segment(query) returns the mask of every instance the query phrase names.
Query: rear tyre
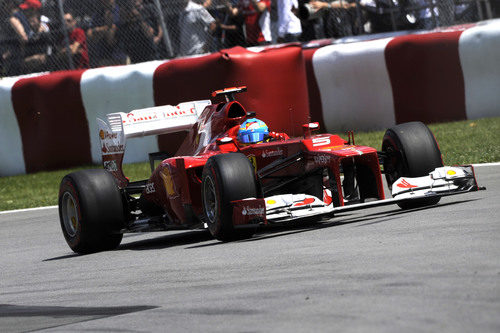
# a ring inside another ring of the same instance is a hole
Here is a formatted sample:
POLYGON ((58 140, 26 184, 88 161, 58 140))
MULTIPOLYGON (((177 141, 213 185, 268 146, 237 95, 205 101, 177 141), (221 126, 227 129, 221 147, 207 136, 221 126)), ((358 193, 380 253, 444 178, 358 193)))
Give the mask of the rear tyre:
MULTIPOLYGON (((419 177, 427 175, 436 168, 443 166, 441 154, 438 144, 434 136, 427 126, 421 122, 410 122, 394 126, 388 129, 383 137, 382 150, 388 156, 384 160, 383 165, 388 185, 392 190, 392 184, 401 177, 419 177)), ((397 204, 403 209, 408 209, 431 205, 438 203, 441 197, 432 197, 415 200, 405 201, 397 204)))
POLYGON ((202 197, 204 217, 210 232, 216 239, 223 241, 229 241, 237 239, 248 238, 254 234, 257 227, 252 225, 247 226, 243 229, 235 229, 232 220, 233 209, 231 201, 253 197, 257 197, 257 187, 255 173, 253 166, 246 156, 240 153, 229 153, 210 157, 205 165, 202 176, 202 197))
POLYGON ((59 214, 61 227, 65 238, 69 246, 74 252, 82 254, 114 249, 120 244, 123 236, 119 231, 123 228, 125 217, 122 196, 113 176, 105 170, 96 169, 79 171, 66 175, 61 182, 59 196, 59 214))

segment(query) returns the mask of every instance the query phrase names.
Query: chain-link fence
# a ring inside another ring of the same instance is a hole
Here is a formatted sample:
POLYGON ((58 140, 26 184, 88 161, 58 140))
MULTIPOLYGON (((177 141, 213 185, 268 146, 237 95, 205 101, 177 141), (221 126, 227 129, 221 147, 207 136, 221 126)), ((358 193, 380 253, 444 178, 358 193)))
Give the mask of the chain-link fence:
POLYGON ((0 54, 1 76, 11 76, 35 72, 98 67, 102 66, 135 63, 158 59, 165 59, 204 53, 239 45, 243 47, 291 41, 304 41, 400 30, 425 29, 471 22, 500 16, 500 0, 338 0, 334 1, 294 0, 0 0, 0 54))
MULTIPOLYGON (((325 37, 335 38, 366 33, 377 33, 402 30, 429 29, 440 27, 473 22, 494 17, 494 9, 498 17, 498 0, 493 1, 485 0, 380 0, 345 0, 343 1, 333 1, 338 5, 327 9, 318 20, 323 27, 320 31, 324 33, 325 37)), ((306 5, 310 13, 312 6, 306 5)), ((307 11, 303 17, 307 17, 307 11)))

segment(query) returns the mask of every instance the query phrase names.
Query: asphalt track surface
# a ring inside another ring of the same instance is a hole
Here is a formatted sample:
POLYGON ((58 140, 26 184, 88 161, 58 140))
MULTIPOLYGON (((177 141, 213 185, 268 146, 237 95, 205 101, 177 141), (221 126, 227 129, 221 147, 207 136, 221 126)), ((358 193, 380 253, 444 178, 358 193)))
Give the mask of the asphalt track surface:
POLYGON ((55 332, 153 332, 402 332, 500 332, 500 165, 476 167, 478 182, 488 190, 442 199, 440 204, 431 208, 402 211, 394 205, 341 214, 321 224, 262 229, 250 240, 227 243, 216 242, 205 231, 190 231, 127 235, 118 250, 82 256, 72 254, 61 234, 56 208, 0 214, 0 332, 44 331, 55 332))

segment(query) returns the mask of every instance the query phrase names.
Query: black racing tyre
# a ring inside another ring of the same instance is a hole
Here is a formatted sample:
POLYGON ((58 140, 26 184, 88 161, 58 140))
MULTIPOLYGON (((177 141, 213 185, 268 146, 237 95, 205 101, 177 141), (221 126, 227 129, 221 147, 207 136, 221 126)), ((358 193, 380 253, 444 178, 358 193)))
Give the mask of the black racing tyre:
POLYGON ((229 241, 237 239, 248 238, 254 234, 257 226, 249 226, 243 229, 234 229, 232 218, 233 211, 231 201, 253 197, 257 197, 257 186, 255 173, 253 165, 244 154, 238 153, 228 153, 213 156, 209 158, 203 170, 202 179, 202 198, 204 218, 208 226, 210 233, 217 239, 223 241, 229 241))
MULTIPOLYGON (((438 144, 434 136, 428 127, 421 122, 410 122, 394 126, 388 129, 383 137, 382 150, 387 156, 384 160, 383 165, 388 186, 392 189, 392 185, 399 177, 419 177, 427 175, 436 168, 444 166, 438 144)), ((401 208, 406 209, 415 208, 439 203, 440 197, 433 197, 423 199, 406 201, 398 203, 401 208)))
POLYGON ((65 238, 69 246, 74 252, 82 254, 115 249, 120 243, 123 236, 120 232, 124 225, 125 216, 122 196, 114 178, 109 172, 101 169, 76 171, 67 175, 62 179, 59 194, 59 214, 61 227, 65 238))

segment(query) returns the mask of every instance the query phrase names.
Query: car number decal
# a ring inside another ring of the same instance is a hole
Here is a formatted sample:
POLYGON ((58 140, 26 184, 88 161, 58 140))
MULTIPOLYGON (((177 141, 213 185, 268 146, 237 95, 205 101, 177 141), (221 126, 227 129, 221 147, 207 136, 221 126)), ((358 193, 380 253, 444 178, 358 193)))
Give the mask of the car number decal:
POLYGON ((312 139, 313 147, 323 146, 325 145, 329 145, 331 142, 330 137, 318 137, 320 138, 316 138, 312 139))

